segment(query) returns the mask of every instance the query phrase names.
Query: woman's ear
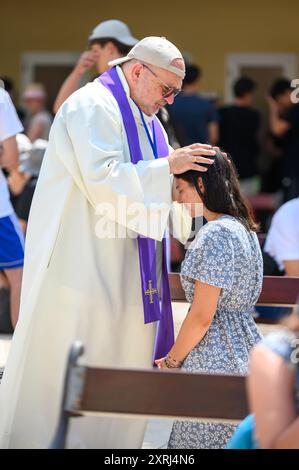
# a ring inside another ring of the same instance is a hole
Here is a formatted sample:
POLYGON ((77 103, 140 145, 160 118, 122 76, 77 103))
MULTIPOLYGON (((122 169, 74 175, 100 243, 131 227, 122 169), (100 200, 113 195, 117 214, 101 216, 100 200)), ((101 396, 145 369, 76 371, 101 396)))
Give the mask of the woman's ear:
POLYGON ((175 176, 173 177, 172 192, 172 200, 176 202, 178 201, 179 197, 179 192, 178 185, 179 181, 177 177, 175 176))
POLYGON ((202 177, 198 177, 198 185, 201 192, 204 193, 205 191, 205 189, 203 183, 202 177))

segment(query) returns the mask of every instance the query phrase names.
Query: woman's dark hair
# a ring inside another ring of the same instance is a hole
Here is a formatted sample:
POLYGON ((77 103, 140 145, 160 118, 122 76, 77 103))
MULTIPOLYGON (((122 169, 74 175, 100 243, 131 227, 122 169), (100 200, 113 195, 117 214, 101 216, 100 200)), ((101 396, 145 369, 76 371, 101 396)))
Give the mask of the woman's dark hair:
POLYGON ((249 207, 245 199, 242 195, 240 189, 237 172, 233 163, 222 151, 216 149, 216 155, 208 158, 214 158, 214 163, 211 165, 199 164, 208 168, 207 172, 201 172, 194 170, 190 170, 182 174, 174 175, 178 178, 182 179, 195 187, 205 207, 212 212, 230 215, 238 219, 244 225, 247 230, 251 230, 256 232, 259 230, 259 226, 254 220, 249 207), (198 181, 201 176, 204 188, 204 192, 200 191, 198 181))
POLYGON ((89 42, 89 47, 90 47, 94 44, 98 44, 102 47, 104 47, 108 42, 112 42, 115 46, 117 49, 119 54, 123 56, 126 56, 130 51, 132 47, 124 44, 113 38, 97 38, 99 39, 94 39, 89 42))

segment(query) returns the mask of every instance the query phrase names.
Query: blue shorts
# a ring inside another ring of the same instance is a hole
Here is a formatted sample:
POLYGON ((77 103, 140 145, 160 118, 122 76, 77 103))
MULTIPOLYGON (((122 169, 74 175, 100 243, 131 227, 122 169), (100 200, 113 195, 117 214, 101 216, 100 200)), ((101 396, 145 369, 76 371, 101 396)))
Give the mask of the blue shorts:
POLYGON ((0 218, 0 270, 11 269, 22 267, 24 263, 24 239, 20 225, 17 218, 14 213, 8 216, 0 218))

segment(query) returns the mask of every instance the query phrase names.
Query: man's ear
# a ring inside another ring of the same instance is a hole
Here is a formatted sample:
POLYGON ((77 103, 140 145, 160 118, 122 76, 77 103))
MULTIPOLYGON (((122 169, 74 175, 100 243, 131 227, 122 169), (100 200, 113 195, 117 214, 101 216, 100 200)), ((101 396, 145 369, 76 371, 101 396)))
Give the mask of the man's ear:
POLYGON ((131 74, 133 81, 137 82, 143 69, 143 65, 139 63, 135 63, 131 70, 131 74))

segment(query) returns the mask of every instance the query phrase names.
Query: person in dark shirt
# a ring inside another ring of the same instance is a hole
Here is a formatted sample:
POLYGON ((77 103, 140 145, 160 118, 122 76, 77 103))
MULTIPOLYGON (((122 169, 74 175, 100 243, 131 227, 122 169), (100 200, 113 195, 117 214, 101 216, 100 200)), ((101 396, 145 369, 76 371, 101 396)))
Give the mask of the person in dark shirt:
POLYGON ((162 107, 157 114, 157 116, 163 125, 168 137, 169 143, 172 148, 176 149, 180 147, 180 145, 177 138, 174 126, 169 113, 165 107, 162 107))
POLYGON ((229 153, 235 164, 241 181, 241 185, 246 192, 250 193, 254 192, 254 178, 258 173, 258 167, 257 167, 259 151, 258 134, 260 123, 260 117, 259 112, 252 108, 256 86, 254 81, 246 77, 242 77, 235 82, 233 87, 234 97, 234 101, 232 105, 225 106, 220 109, 220 137, 219 144, 225 151, 229 153))
POLYGON ((195 65, 187 65, 186 70, 186 75, 183 84, 183 90, 181 94, 177 96, 173 104, 167 108, 173 123, 177 138, 181 146, 189 145, 195 142, 208 143, 212 145, 216 145, 218 138, 218 125, 219 117, 217 112, 212 104, 198 93, 201 75, 201 71, 199 67, 195 65))
POLYGON ((292 103, 292 89, 290 80, 286 79, 279 79, 274 82, 270 89, 270 95, 268 99, 269 107, 270 129, 274 136, 280 139, 283 156, 283 166, 282 164, 283 178, 282 183, 284 195, 284 202, 299 196, 299 103, 292 103))

